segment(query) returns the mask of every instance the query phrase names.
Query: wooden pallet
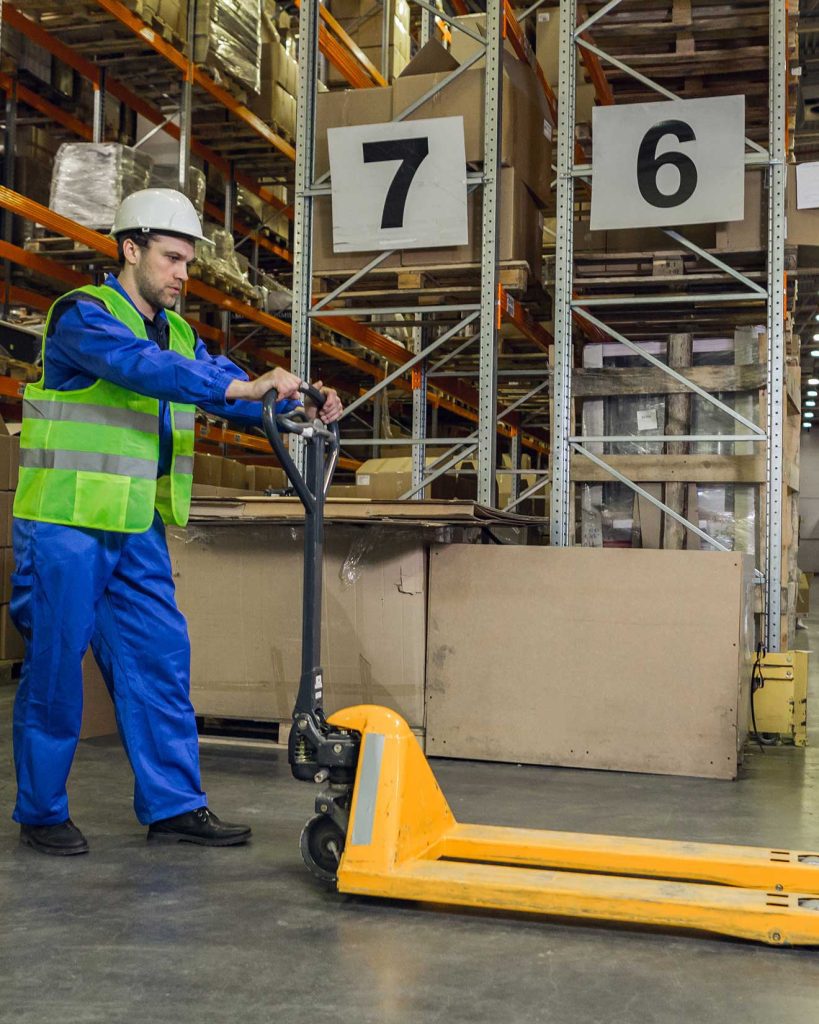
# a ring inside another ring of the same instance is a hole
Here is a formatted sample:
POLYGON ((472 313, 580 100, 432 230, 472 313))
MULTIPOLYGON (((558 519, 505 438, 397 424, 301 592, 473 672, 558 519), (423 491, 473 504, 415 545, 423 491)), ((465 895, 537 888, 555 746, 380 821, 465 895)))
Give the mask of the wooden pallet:
POLYGON ((109 266, 115 265, 116 260, 88 247, 76 240, 66 236, 38 232, 34 237, 25 241, 24 246, 25 250, 64 264, 83 266, 92 263, 109 266))
POLYGON ((253 286, 248 283, 240 283, 233 278, 218 274, 210 266, 200 263, 194 263, 188 272, 191 278, 197 279, 210 286, 218 289, 222 292, 240 299, 244 302, 257 308, 261 308, 261 297, 253 286))
MULTIPOLYGON (((406 298, 413 295, 432 303, 443 301, 448 297, 458 298, 479 292, 480 286, 480 265, 476 263, 448 264, 433 264, 414 267, 376 268, 343 295, 357 299, 386 297, 391 295, 406 298)), ((523 261, 510 261, 499 264, 498 281, 509 292, 522 295, 537 285, 528 264, 523 261)), ((318 269, 313 274, 319 283, 314 296, 318 298, 332 290, 338 283, 351 275, 352 271, 328 272, 318 269)))

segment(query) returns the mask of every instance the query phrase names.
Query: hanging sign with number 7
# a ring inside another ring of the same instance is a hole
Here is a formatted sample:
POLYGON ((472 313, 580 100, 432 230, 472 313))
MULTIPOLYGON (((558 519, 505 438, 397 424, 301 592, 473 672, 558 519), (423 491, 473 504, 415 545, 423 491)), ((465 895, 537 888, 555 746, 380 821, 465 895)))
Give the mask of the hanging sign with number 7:
POLYGON ((593 109, 593 159, 591 229, 598 230, 720 222, 744 219, 744 96, 737 96, 601 107, 593 109))
POLYGON ((466 173, 463 117, 439 118, 328 129, 327 134, 331 175, 332 198, 333 246, 335 252, 348 252, 463 245, 468 242, 466 173))

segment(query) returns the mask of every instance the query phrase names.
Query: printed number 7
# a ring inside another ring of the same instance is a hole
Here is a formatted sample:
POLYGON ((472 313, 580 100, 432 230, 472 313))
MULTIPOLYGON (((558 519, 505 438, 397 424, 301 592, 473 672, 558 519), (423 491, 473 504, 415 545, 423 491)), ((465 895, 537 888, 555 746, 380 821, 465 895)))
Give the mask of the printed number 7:
POLYGON ((392 140, 363 143, 363 157, 365 163, 393 161, 402 161, 388 189, 381 221, 381 229, 403 227, 405 207, 410 186, 419 167, 429 152, 429 141, 427 137, 418 137, 396 140, 392 140))

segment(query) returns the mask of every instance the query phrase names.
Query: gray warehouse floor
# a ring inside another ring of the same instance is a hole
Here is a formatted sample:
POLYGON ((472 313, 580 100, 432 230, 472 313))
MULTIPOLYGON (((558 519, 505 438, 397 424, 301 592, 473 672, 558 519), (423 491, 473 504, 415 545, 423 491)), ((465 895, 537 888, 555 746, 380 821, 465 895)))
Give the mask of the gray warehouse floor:
MULTIPOLYGON (((72 815, 92 843, 91 855, 63 860, 44 857, 18 845, 17 827, 9 819, 14 793, 10 745, 11 687, 0 690, 0 1021, 18 1024, 114 1024, 118 1022, 348 1022, 358 1024, 463 1024, 535 1022, 598 1024, 819 1021, 819 951, 772 949, 737 941, 347 898, 322 889, 300 863, 298 832, 311 811, 312 789, 291 780, 283 751, 203 745, 203 772, 212 807, 225 818, 251 821, 256 837, 249 847, 217 850, 148 845, 130 810, 130 772, 116 740, 81 743, 71 783, 72 815)), ((464 821, 819 849, 819 747, 751 752, 739 783, 473 763, 436 761, 433 767, 458 818, 464 821)), ((817 649, 819 618, 814 612, 798 643, 817 649)), ((819 673, 813 665, 812 699, 816 708, 819 673)))

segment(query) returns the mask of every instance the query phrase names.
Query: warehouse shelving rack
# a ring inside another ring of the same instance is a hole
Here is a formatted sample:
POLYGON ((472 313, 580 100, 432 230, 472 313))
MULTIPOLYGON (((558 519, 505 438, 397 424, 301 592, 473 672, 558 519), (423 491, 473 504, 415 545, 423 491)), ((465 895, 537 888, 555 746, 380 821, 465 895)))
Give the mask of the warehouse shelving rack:
MULTIPOLYGON (((240 184, 272 206, 283 205, 262 181, 248 173, 246 153, 236 153, 236 134, 215 131, 203 141, 198 126, 191 127, 191 111, 195 100, 201 106, 202 97, 241 124, 242 138, 252 137, 268 153, 273 146, 280 164, 293 156, 293 148, 248 110, 244 104, 210 77, 118 0, 101 0, 81 6, 80 13, 38 0, 20 0, 27 10, 38 12, 51 27, 69 24, 81 35, 94 25, 93 51, 99 59, 92 62, 78 47, 66 45, 41 23, 33 21, 12 4, 3 3, 2 22, 11 25, 92 82, 95 93, 96 132, 77 117, 6 78, 1 84, 15 91, 15 98, 28 103, 81 139, 100 138, 106 93, 179 141, 181 181, 187 179, 188 155, 192 152, 221 171, 228 183, 224 212, 208 204, 207 213, 254 240, 254 249, 265 248, 283 261, 289 261, 290 253, 234 218, 233 186, 240 184), (180 104, 169 103, 168 70, 181 73, 180 104), (112 71, 127 68, 129 79, 142 84, 139 93, 119 81, 112 71), (125 46, 128 59, 106 66, 106 52, 112 61, 125 46), (100 31, 99 13, 109 16, 104 29, 100 31), (178 108, 182 110, 179 127, 171 119, 178 108), (109 40, 107 50, 100 40, 109 40)), ((340 346, 329 336, 312 338, 313 349, 377 380, 386 376, 380 366, 355 354, 353 345, 381 359, 401 364, 407 351, 395 341, 347 317, 334 317, 331 323, 322 323, 325 333, 332 329, 334 339, 347 339, 353 346, 340 346)), ((260 312, 200 282, 191 282, 191 294, 223 311, 241 316, 249 323, 288 338, 291 328, 285 321, 260 312)), ((324 11, 319 43, 323 52, 338 65, 354 85, 372 85, 377 76, 364 77, 355 54, 344 50, 344 31, 324 11), (335 43, 331 31, 342 38, 335 43)), ((17 214, 25 214, 106 256, 105 240, 66 221, 59 222, 9 190, 3 193, 4 208, 17 214)), ((476 417, 469 404, 476 399, 471 390, 453 385, 444 392, 436 389, 429 396, 432 404, 468 420, 476 417)), ((19 251, 5 242, 3 258, 68 283, 66 269, 59 270, 49 258, 19 251)), ((228 321, 220 330, 200 322, 195 324, 204 338, 227 349, 230 343, 228 321)), ((254 345, 253 356, 264 362, 283 363, 284 354, 254 345)), ((8 290, 7 296, 21 298, 20 289, 8 290)))
POLYGON ((767 146, 752 138, 746 138, 746 166, 768 174, 769 190, 765 284, 671 230, 666 234, 730 281, 718 291, 679 277, 659 294, 636 290, 635 283, 615 290, 610 279, 604 295, 576 294, 573 237, 575 214, 575 183, 580 180, 594 185, 591 166, 575 158, 576 51, 593 52, 602 63, 637 83, 635 100, 656 92, 668 99, 678 98, 674 92, 583 36, 593 25, 598 32, 622 2, 613 0, 586 9, 578 24, 578 0, 561 0, 557 199, 557 215, 554 280, 555 294, 555 341, 554 414, 552 425, 551 538, 554 545, 567 546, 574 542, 574 493, 571 473, 572 457, 580 454, 717 550, 730 550, 669 504, 660 500, 593 450, 594 446, 636 440, 636 436, 576 433, 573 403, 574 370, 573 321, 578 315, 685 388, 709 402, 740 426, 741 431, 711 436, 674 433, 651 435, 650 441, 677 446, 699 441, 748 442, 765 445, 765 539, 760 578, 764 581, 765 635, 768 650, 778 651, 782 640, 782 591, 783 491, 786 479, 783 451, 785 401, 792 401, 798 413, 799 387, 786 389, 785 329, 787 282, 785 272, 785 185, 787 142, 787 15, 785 3, 769 3, 769 51, 767 105, 767 146), (646 310, 669 309, 691 329, 696 327, 698 306, 730 303, 732 309, 761 310, 767 329, 766 413, 764 427, 726 404, 686 373, 663 362, 628 335, 646 310), (625 327, 609 314, 625 310, 625 327))

